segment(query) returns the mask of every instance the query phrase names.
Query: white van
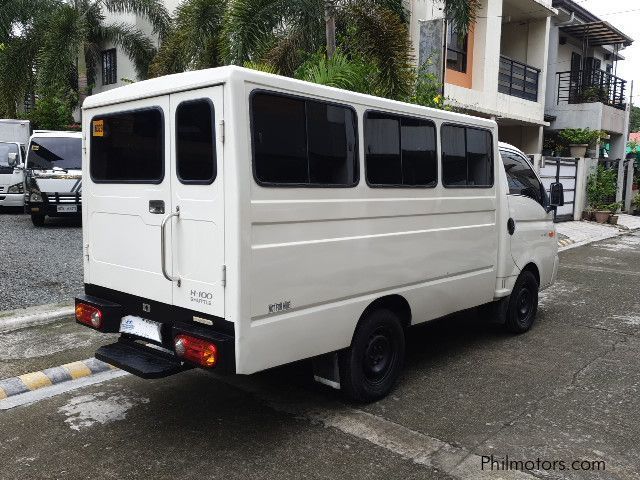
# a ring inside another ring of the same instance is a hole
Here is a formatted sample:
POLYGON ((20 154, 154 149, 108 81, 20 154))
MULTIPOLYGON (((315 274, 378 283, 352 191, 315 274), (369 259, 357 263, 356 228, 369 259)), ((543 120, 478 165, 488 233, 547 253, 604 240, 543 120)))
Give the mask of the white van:
POLYGON ((536 315, 538 291, 554 282, 558 260, 552 209, 562 203, 562 186, 554 184, 550 203, 539 180, 524 157, 511 159, 509 180, 500 160, 496 122, 350 92, 236 67, 224 67, 152 79, 88 97, 83 105, 84 177, 83 239, 85 293, 76 298, 76 321, 103 332, 122 332, 119 342, 98 349, 96 357, 145 378, 160 378, 194 366, 244 375, 313 356, 317 380, 343 389, 348 396, 364 402, 381 398, 391 390, 402 368, 407 327, 487 303, 512 332, 529 330, 536 315))
POLYGON ((23 207, 24 203, 24 167, 25 147, 17 142, 8 142, 0 141, 0 207, 23 207))
POLYGON ((49 131, 35 130, 30 138, 27 154, 25 182, 25 213, 30 214, 34 226, 43 226, 46 216, 56 217, 71 216, 80 217, 81 213, 82 164, 82 134, 78 132, 49 131))

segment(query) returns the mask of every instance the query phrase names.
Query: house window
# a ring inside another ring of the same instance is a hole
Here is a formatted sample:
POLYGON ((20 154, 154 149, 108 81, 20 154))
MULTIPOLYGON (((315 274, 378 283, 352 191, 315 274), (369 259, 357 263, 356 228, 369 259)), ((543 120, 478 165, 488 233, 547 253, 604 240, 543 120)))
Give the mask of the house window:
POLYGON ((449 69, 464 73, 466 73, 467 67, 468 36, 459 32, 455 24, 451 22, 448 26, 447 37, 447 57, 446 64, 449 69))
POLYGON ((102 84, 104 85, 115 84, 117 81, 117 71, 116 52, 116 48, 102 51, 102 84))

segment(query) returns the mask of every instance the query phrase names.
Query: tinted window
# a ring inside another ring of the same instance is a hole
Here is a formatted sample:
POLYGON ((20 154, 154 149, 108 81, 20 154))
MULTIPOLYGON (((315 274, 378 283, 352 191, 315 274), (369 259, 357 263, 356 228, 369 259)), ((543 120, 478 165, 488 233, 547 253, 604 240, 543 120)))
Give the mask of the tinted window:
POLYGON ((51 169, 55 167, 66 169, 81 169, 82 155, 82 142, 81 138, 73 137, 34 137, 30 143, 27 162, 27 168, 36 169, 51 169))
POLYGON ((14 153, 17 155, 16 162, 19 162, 20 160, 18 153, 18 147, 16 144, 8 143, 0 143, 0 173, 13 173, 14 168, 9 166, 8 159, 9 153, 14 153))
POLYGON ((184 183, 192 183, 209 184, 213 182, 216 176, 216 159, 214 125, 214 112, 213 105, 207 100, 196 100, 181 103, 176 110, 176 139, 177 173, 180 180, 184 183))
POLYGON ((493 169, 492 136, 490 132, 485 130, 469 127, 446 125, 442 127, 442 165, 443 185, 453 187, 489 187, 493 185, 493 169))
POLYGON ((513 152, 502 150, 501 155, 507 176, 510 194, 521 195, 529 197, 544 206, 545 200, 544 190, 541 184, 527 160, 513 152))
POLYGON ((96 181, 119 183, 160 183, 164 175, 163 115, 158 108, 124 112, 94 117, 92 121, 90 171, 92 178, 96 181))
POLYGON ((252 96, 252 128, 254 155, 254 168, 257 181, 268 184, 291 185, 301 185, 350 186, 357 184, 356 120, 353 111, 345 107, 312 100, 265 93, 257 93, 252 96))
POLYGON ((437 182, 437 162, 435 140, 435 127, 431 122, 419 119, 398 116, 377 112, 367 112, 365 119, 365 157, 367 181, 370 185, 405 186, 435 186, 437 182))

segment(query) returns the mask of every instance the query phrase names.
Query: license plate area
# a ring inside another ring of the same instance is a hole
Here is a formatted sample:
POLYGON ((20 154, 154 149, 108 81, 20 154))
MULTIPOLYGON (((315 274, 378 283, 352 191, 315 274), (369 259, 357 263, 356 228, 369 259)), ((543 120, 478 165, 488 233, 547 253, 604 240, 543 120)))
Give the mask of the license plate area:
POLYGON ((78 205, 57 205, 57 212, 60 213, 75 213, 78 211, 77 206, 78 205))
POLYGON ((140 337, 159 343, 162 341, 161 334, 161 324, 157 322, 140 317, 129 315, 122 317, 119 332, 140 337))

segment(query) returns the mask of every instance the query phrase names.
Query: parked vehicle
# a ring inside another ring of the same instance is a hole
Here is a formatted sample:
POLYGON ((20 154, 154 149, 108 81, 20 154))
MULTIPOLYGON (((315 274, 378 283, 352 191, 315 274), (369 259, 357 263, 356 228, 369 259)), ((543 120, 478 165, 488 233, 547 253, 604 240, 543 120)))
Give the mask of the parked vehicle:
POLYGON ((25 146, 28 141, 30 133, 30 122, 27 120, 5 119, 0 119, 0 207, 22 207, 24 204, 24 170, 25 146))
POLYGON ((82 134, 78 132, 46 131, 35 130, 30 139, 27 156, 25 186, 25 213, 30 214, 34 226, 43 226, 46 216, 56 217, 69 216, 80 217, 81 213, 82 162, 82 134))
POLYGON ((83 105, 83 130, 87 138, 83 172, 85 180, 83 223, 85 293, 76 298, 76 321, 102 332, 121 332, 120 340, 97 351, 95 357, 145 378, 164 377, 195 366, 246 375, 313 356, 316 380, 338 387, 354 400, 371 401, 387 395, 399 376, 405 352, 405 331, 411 326, 461 310, 487 304, 512 332, 527 332, 535 318, 539 290, 553 283, 559 259, 551 210, 562 202, 562 185, 553 185, 551 203, 526 159, 509 162, 509 177, 500 159, 495 121, 369 96, 236 67, 223 67, 152 79, 91 96, 83 105))

